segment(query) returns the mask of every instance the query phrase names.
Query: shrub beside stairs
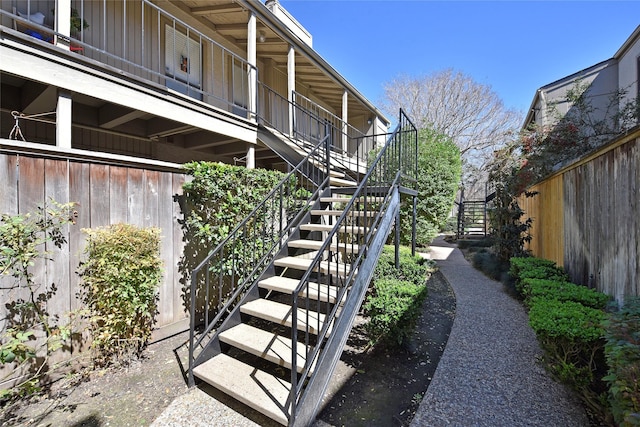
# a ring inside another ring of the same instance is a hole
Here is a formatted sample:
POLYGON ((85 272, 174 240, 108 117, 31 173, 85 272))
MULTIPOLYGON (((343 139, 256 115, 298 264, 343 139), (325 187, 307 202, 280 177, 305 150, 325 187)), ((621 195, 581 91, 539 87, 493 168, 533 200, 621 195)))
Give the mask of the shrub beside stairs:
POLYGON ((403 176, 400 145, 414 146, 417 136, 411 123, 411 131, 406 131, 409 121, 401 115, 403 125, 389 139, 366 175, 360 180, 347 172, 332 168, 326 172, 323 182, 304 205, 299 221, 294 221, 279 239, 277 250, 264 269, 247 280, 244 290, 234 292, 215 319, 199 334, 206 339, 192 340, 191 378, 197 378, 283 425, 298 426, 308 425, 314 419, 323 395, 349 334, 354 319, 362 303, 376 263, 394 223, 398 219, 403 176))

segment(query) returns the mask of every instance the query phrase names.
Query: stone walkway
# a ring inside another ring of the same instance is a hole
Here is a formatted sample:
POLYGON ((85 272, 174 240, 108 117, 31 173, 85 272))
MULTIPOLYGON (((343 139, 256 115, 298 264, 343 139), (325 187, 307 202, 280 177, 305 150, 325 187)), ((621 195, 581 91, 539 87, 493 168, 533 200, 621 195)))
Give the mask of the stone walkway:
POLYGON ((537 361, 542 354, 522 305, 505 292, 501 283, 491 280, 472 267, 455 247, 438 238, 433 245, 430 257, 436 260, 442 273, 451 285, 456 295, 456 314, 449 340, 427 392, 412 423, 411 427, 471 426, 589 426, 586 415, 578 400, 560 384, 552 380, 537 361))

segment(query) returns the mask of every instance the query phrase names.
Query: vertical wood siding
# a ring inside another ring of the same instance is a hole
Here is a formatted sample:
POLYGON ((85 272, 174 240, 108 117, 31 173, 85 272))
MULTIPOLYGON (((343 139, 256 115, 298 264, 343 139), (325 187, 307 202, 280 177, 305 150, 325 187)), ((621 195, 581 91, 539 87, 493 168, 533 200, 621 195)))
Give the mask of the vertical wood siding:
POLYGON ((530 189, 541 192, 538 196, 521 203, 527 215, 534 218, 531 247, 534 255, 553 260, 564 266, 573 281, 586 286, 593 287, 614 297, 620 303, 627 295, 640 296, 640 222, 638 216, 640 205, 638 190, 640 186, 640 139, 638 130, 635 135, 611 144, 585 160, 568 167, 556 175, 530 189))

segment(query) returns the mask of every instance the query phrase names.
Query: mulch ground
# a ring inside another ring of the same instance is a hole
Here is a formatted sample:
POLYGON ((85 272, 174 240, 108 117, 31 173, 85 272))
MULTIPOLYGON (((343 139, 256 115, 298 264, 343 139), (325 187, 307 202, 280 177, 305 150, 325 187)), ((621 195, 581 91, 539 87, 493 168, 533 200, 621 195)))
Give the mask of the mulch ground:
MULTIPOLYGON (((451 289, 440 273, 435 272, 427 282, 429 293, 411 343, 403 348, 380 348, 368 349, 362 328, 362 317, 357 320, 339 366, 329 387, 323 410, 319 415, 317 425, 380 426, 403 426, 409 424, 432 377, 445 346, 453 321, 455 309, 455 298, 451 289)), ((57 382, 48 393, 15 403, 0 408, 0 425, 59 426, 147 426, 178 396, 188 391, 179 360, 184 354, 186 333, 149 345, 142 358, 129 366, 94 372, 86 376, 65 378, 57 382)))

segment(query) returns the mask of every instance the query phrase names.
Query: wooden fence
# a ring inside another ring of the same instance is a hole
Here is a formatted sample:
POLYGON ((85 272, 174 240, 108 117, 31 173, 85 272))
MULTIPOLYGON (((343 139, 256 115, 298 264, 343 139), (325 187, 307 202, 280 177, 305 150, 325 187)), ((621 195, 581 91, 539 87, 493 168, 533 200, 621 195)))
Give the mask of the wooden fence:
MULTIPOLYGON (((55 284, 55 294, 47 301, 47 309, 50 315, 63 315, 78 307, 77 293, 80 279, 76 272, 82 257, 86 235, 80 230, 124 222, 144 227, 153 226, 161 229, 161 253, 164 275, 159 291, 159 312, 156 318, 158 329, 185 320, 181 273, 178 268, 184 245, 182 231, 178 221, 182 213, 178 202, 186 176, 177 165, 96 153, 78 154, 80 150, 73 150, 73 154, 39 148, 37 152, 21 151, 6 144, 0 144, 0 213, 23 214, 31 212, 51 198, 61 203, 77 202, 77 224, 68 226, 68 244, 53 252, 52 260, 34 265, 35 281, 50 289, 55 284)), ((0 319, 4 319, 6 312, 5 303, 15 296, 5 289, 10 277, 0 277, 0 319)))
POLYGON ((533 217, 532 240, 529 246, 534 255, 553 260, 564 267, 574 282, 595 288, 612 296, 620 303, 627 296, 640 296, 640 223, 639 219, 640 203, 639 197, 640 181, 640 128, 631 133, 612 142, 591 155, 564 168, 530 189, 539 192, 538 196, 520 201, 528 217, 533 217))

